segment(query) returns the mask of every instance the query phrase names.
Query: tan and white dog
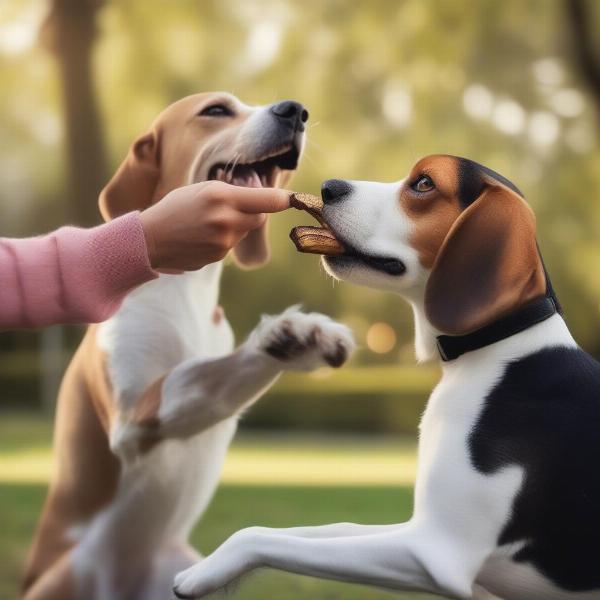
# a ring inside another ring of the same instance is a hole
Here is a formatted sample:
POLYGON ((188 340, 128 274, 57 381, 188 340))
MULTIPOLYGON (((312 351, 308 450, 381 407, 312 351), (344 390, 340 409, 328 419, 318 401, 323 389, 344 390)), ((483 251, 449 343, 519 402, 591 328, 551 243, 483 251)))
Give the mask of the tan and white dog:
MULTIPOLYGON (((164 600, 171 596, 174 574, 200 558, 187 542, 191 529, 208 504, 217 485, 222 463, 241 412, 259 398, 285 370, 309 371, 324 364, 341 366, 353 347, 350 331, 321 314, 303 314, 295 306, 276 317, 264 317, 246 341, 235 350, 232 332, 218 305, 221 262, 184 275, 163 275, 130 294, 114 317, 101 325, 90 327, 64 377, 58 403, 55 434, 55 471, 27 565, 24 586, 25 600, 164 600)), ((216 178, 241 186, 280 186, 296 168, 303 147, 307 112, 300 103, 288 101, 261 107, 249 107, 227 93, 207 93, 190 96, 170 106, 155 121, 150 131, 134 143, 127 157, 101 195, 100 206, 106 220, 133 210, 144 209, 178 186, 216 178)), ((269 255, 265 229, 250 233, 233 251, 241 264, 263 263, 269 255)))
POLYGON ((340 524, 286 529, 252 528, 239 531, 201 563, 177 575, 175 591, 179 598, 197 598, 220 589, 255 568, 269 567, 302 574, 393 589, 429 592, 453 598, 485 600, 600 600, 598 544, 600 530, 600 364, 576 346, 563 318, 536 244, 534 215, 517 188, 502 176, 468 159, 437 155, 420 160, 402 182, 386 183, 329 180, 322 187, 323 204, 318 214, 313 203, 311 211, 328 229, 307 234, 313 249, 319 238, 326 239, 322 250, 335 248, 323 261, 328 272, 337 278, 397 293, 409 301, 415 312, 417 357, 442 359, 442 378, 431 395, 420 426, 419 461, 413 516, 407 523, 375 525, 340 524), (331 236, 346 250, 342 253, 332 244, 331 236))

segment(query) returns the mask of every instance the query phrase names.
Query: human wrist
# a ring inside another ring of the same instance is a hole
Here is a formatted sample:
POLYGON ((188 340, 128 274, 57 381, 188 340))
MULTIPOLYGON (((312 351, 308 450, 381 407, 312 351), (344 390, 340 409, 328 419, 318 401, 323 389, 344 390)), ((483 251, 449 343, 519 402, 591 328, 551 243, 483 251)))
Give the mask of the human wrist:
POLYGON ((153 269, 156 269, 160 267, 160 261, 156 242, 154 221, 152 217, 151 211, 148 209, 140 213, 140 219, 143 231, 150 264, 153 269))

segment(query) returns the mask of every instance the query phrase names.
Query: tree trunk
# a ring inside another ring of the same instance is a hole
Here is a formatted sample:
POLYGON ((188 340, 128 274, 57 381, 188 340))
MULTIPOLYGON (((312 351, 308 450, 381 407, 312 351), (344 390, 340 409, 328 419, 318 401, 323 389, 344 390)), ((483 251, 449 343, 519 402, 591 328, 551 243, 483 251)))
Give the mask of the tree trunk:
POLYGON ((566 17, 570 27, 573 52, 578 68, 594 99, 598 115, 600 118, 600 54, 595 35, 597 31, 593 17, 591 7, 586 0, 565 0, 566 17))
POLYGON ((93 47, 97 32, 95 21, 97 11, 104 5, 104 0, 50 0, 50 10, 40 32, 41 43, 55 56, 58 65, 63 101, 63 116, 68 174, 68 204, 69 218, 78 224, 89 225, 99 221, 97 199, 100 191, 107 180, 107 164, 101 117, 93 85, 93 47))

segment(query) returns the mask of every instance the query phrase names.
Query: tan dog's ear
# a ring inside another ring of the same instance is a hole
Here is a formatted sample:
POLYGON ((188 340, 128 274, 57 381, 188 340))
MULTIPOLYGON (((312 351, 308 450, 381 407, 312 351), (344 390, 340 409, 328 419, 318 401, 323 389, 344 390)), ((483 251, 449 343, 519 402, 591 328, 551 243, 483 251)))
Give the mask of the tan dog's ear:
POLYGON ((270 252, 268 238, 268 218, 263 225, 256 229, 251 231, 234 247, 233 252, 234 257, 238 265, 245 268, 256 268, 268 262, 270 256, 270 252))
POLYGON ((535 217, 529 206, 514 192, 503 186, 492 185, 485 188, 480 197, 463 212, 452 226, 437 256, 426 287, 425 298, 425 311, 430 323, 441 332, 452 335, 464 334, 478 329, 528 301, 545 294, 546 285, 545 277, 535 238, 535 217))
MULTIPOLYGON (((250 231, 246 237, 239 242, 233 250, 233 255, 237 264, 242 267, 247 268, 257 268, 267 263, 270 257, 270 249, 268 237, 268 227, 269 217, 264 224, 256 230, 250 231)), ((292 177, 292 173, 288 171, 284 171, 279 174, 274 187, 286 187, 292 177)))
POLYGON ((99 205, 102 216, 107 221, 134 210, 143 210, 152 204, 153 197, 158 183, 160 171, 159 166, 160 155, 159 148, 159 137, 157 132, 153 131, 137 139, 132 145, 127 156, 113 177, 101 192, 99 198, 99 205))

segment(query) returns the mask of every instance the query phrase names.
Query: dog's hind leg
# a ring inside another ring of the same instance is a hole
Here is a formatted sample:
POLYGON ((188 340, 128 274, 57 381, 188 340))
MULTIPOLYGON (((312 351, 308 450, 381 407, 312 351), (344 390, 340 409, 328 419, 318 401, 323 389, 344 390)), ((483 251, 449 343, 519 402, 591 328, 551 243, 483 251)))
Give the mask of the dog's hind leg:
POLYGON ((473 600, 503 600, 502 598, 491 593, 481 586, 476 583, 473 588, 473 600))
POLYGON ((70 557, 70 553, 66 553, 44 572, 26 592, 23 596, 23 600, 76 600, 76 595, 74 575, 70 557))
POLYGON ((252 528, 236 533, 212 554, 193 567, 177 575, 174 590, 179 598, 198 598, 220 590, 252 570, 263 567, 269 567, 295 573, 349 582, 361 583, 398 590, 422 591, 464 599, 472 598, 472 586, 481 564, 480 554, 461 546, 459 541, 451 540, 435 530, 415 523, 407 523, 390 531, 349 537, 299 537, 263 528, 252 528))

